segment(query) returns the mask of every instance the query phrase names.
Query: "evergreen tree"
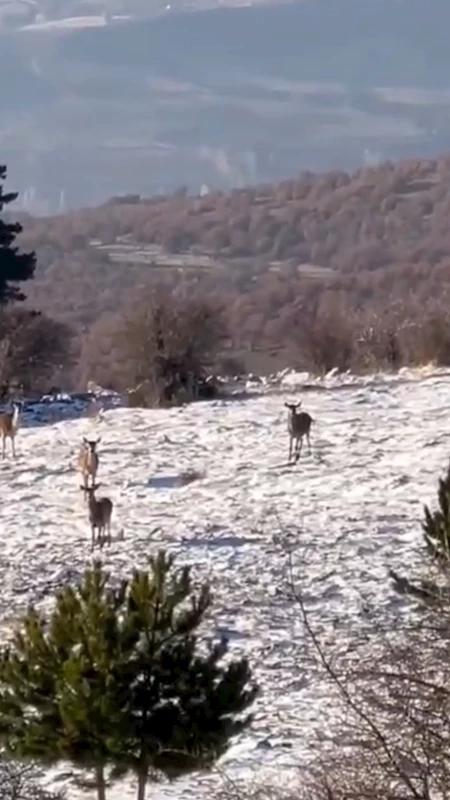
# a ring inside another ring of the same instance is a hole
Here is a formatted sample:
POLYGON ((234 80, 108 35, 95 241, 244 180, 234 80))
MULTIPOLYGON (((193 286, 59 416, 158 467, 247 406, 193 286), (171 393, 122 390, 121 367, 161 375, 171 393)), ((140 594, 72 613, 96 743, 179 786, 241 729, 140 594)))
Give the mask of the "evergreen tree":
MULTIPOLYGON (((20 223, 8 223, 0 219, 0 307, 12 302, 25 300, 25 296, 17 285, 32 278, 34 274, 36 263, 36 257, 34 252, 20 254, 17 247, 13 246, 15 239, 22 230, 20 223)), ((5 194, 1 182, 5 181, 7 172, 6 166, 0 165, 0 214, 6 205, 15 201, 18 196, 17 192, 5 194)))
POLYGON ((426 544, 429 551, 434 558, 448 562, 450 561, 450 461, 445 477, 439 479, 438 488, 438 504, 439 508, 435 512, 431 513, 427 505, 424 508, 425 519, 422 525, 426 544))
MULTIPOLYGON (((138 776, 138 800, 143 800, 148 777, 159 772, 171 777, 210 766, 226 749, 231 737, 241 732, 249 723, 251 717, 241 715, 255 699, 257 688, 251 684, 251 672, 246 659, 228 663, 226 667, 221 663, 227 652, 227 642, 223 640, 203 654, 199 654, 196 632, 211 604, 209 588, 205 585, 196 596, 192 591, 190 571, 187 567, 177 573, 173 573, 173 559, 160 552, 156 559, 150 559, 150 572, 135 572, 129 585, 127 614, 130 631, 139 632, 132 664, 132 673, 135 677, 131 685, 126 677, 121 683, 130 687, 127 694, 128 738, 122 740, 121 766, 135 771, 138 776)), ((129 662, 123 666, 129 669, 129 662)))
POLYGON ((48 621, 30 608, 21 629, 0 656, 0 734, 7 752, 20 759, 35 759, 46 765, 67 759, 78 769, 92 772, 99 800, 105 800, 107 781, 132 770, 138 777, 138 800, 144 800, 147 781, 161 773, 171 778, 190 771, 206 768, 226 750, 231 737, 246 728, 251 718, 244 713, 256 697, 257 687, 253 685, 247 660, 222 662, 227 650, 226 642, 199 651, 196 632, 212 602, 208 586, 194 592, 188 567, 175 571, 173 559, 160 552, 156 558, 149 560, 149 571, 136 571, 116 588, 98 562, 86 571, 79 587, 66 587, 57 594, 55 607, 48 621))
POLYGON ((446 474, 443 478, 439 478, 438 485, 438 509, 432 512, 426 504, 424 508, 424 519, 422 526, 426 547, 432 558, 439 568, 440 572, 445 578, 444 582, 431 579, 423 579, 417 584, 411 583, 407 578, 399 576, 394 570, 390 570, 390 575, 395 589, 398 593, 411 595, 429 604, 442 603, 443 599, 450 600, 450 586, 448 582, 448 578, 450 563, 450 462, 446 474))

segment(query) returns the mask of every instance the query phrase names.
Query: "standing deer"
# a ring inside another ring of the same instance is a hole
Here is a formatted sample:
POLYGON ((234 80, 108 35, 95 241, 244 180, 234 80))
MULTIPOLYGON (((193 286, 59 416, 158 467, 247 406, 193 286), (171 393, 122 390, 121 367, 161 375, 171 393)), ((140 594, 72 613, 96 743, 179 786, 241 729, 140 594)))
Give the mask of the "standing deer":
POLYGON ((290 439, 289 444, 289 462, 291 461, 293 446, 295 441, 294 454, 294 463, 296 463, 300 457, 304 435, 306 436, 308 444, 309 454, 311 453, 310 438, 310 430, 313 419, 307 412, 298 412, 298 408, 301 406, 301 402, 294 404, 284 403, 285 407, 289 410, 288 421, 288 431, 290 439))
POLYGON ((112 501, 106 497, 95 499, 95 493, 101 484, 94 484, 90 487, 82 486, 79 488, 87 495, 88 503, 89 519, 91 527, 91 550, 93 550, 97 539, 101 549, 105 541, 111 544, 111 518, 113 507, 112 501), (103 536, 105 531, 107 531, 107 537, 103 536), (99 535, 96 538, 96 529, 99 535))
POLYGON ((102 438, 100 437, 96 440, 87 440, 84 436, 83 438, 78 458, 78 467, 82 475, 84 486, 87 489, 89 482, 89 476, 91 479, 91 485, 94 485, 99 465, 99 459, 96 448, 102 438))
POLYGON ((19 425, 19 419, 21 407, 18 403, 13 403, 13 411, 0 413, 0 433, 2 440, 2 459, 5 459, 6 449, 6 440, 8 437, 11 441, 12 453, 14 458, 16 457, 15 444, 15 438, 19 425))

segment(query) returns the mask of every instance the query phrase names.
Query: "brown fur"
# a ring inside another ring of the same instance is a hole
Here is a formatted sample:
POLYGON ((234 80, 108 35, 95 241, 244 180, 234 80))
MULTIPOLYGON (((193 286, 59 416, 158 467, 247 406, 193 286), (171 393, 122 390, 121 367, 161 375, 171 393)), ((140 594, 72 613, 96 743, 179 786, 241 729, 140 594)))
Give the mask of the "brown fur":
POLYGON ((14 404, 14 410, 11 412, 3 412, 0 416, 0 433, 2 440, 2 459, 4 459, 6 454, 6 440, 8 437, 11 441, 12 453, 14 458, 16 457, 15 444, 15 437, 19 426, 20 408, 19 404, 14 404))
POLYGON ((291 461, 292 453, 294 448, 294 462, 296 463, 300 457, 304 435, 308 443, 308 452, 311 453, 310 436, 310 430, 313 419, 307 412, 299 412, 298 409, 301 405, 301 401, 296 404, 291 404, 285 403, 285 407, 289 410, 288 422, 289 444, 289 455, 288 460, 291 461), (295 441, 295 448, 293 446, 295 441))
POLYGON ((78 458, 78 467, 83 479, 84 488, 87 488, 89 484, 89 477, 91 481, 91 486, 95 484, 99 463, 99 459, 96 448, 102 438, 100 437, 96 440, 87 440, 84 436, 83 439, 78 458))
POLYGON ((80 488, 87 496, 92 538, 91 539, 91 549, 93 549, 97 540, 101 549, 106 540, 109 545, 111 542, 111 519, 113 507, 112 501, 106 497, 99 498, 98 501, 95 497, 95 491, 99 488, 100 484, 94 484, 90 487, 80 486, 80 488), (99 533, 96 539, 96 529, 99 533), (103 535, 106 530, 107 532, 106 536, 103 535))

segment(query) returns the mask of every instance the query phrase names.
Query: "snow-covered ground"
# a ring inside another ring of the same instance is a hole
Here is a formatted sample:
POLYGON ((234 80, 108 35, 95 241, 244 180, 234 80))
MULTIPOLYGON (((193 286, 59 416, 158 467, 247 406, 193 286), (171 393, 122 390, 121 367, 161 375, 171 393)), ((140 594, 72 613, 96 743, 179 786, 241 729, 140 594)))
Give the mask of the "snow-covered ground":
MULTIPOLYGON (((305 643, 298 613, 282 591, 286 577, 286 555, 279 541, 286 535, 300 544, 293 557, 295 574, 307 599, 314 625, 332 641, 364 628, 371 613, 380 618, 397 611, 399 601, 387 582, 388 564, 402 572, 415 561, 421 541, 422 504, 435 501, 437 477, 446 469, 450 452, 450 372, 421 370, 361 379, 337 375, 309 386, 306 392, 288 376, 291 386, 261 387, 247 399, 204 403, 168 410, 134 410, 122 408, 106 411, 100 421, 84 418, 22 428, 16 440, 17 459, 0 462, 3 501, 0 505, 0 611, 5 625, 31 601, 47 604, 54 589, 70 576, 76 578, 92 559, 86 509, 73 463, 81 436, 101 435, 99 481, 115 507, 113 544, 103 552, 106 566, 119 575, 128 572, 162 546, 178 553, 179 562, 193 564, 195 577, 210 579, 216 596, 211 631, 229 634, 233 653, 249 655, 262 690, 253 727, 230 751, 222 766, 228 770, 289 767, 308 756, 314 730, 326 724, 327 705, 306 665, 305 643), (299 399, 314 418, 311 457, 305 452, 296 467, 287 466, 288 442, 284 401, 299 399), (187 470, 197 470, 204 476, 184 486, 178 476, 187 470)), ((152 789, 152 797, 202 797, 214 776, 194 777, 171 786, 152 789)), ((115 800, 134 796, 126 783, 110 793, 115 800)), ((69 798, 87 796, 69 787, 69 798)))

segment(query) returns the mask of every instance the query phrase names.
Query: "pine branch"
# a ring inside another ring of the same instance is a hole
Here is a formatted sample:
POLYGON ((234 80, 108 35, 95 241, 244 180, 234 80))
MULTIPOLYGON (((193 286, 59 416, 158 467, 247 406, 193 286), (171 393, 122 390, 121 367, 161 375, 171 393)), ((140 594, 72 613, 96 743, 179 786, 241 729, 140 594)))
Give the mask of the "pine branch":
POLYGON ((393 582, 395 591, 400 594, 413 596, 422 600, 435 602, 440 596, 440 595, 436 586, 434 590, 432 586, 418 586, 410 582, 408 578, 399 576, 393 569, 389 569, 389 576, 393 582))

